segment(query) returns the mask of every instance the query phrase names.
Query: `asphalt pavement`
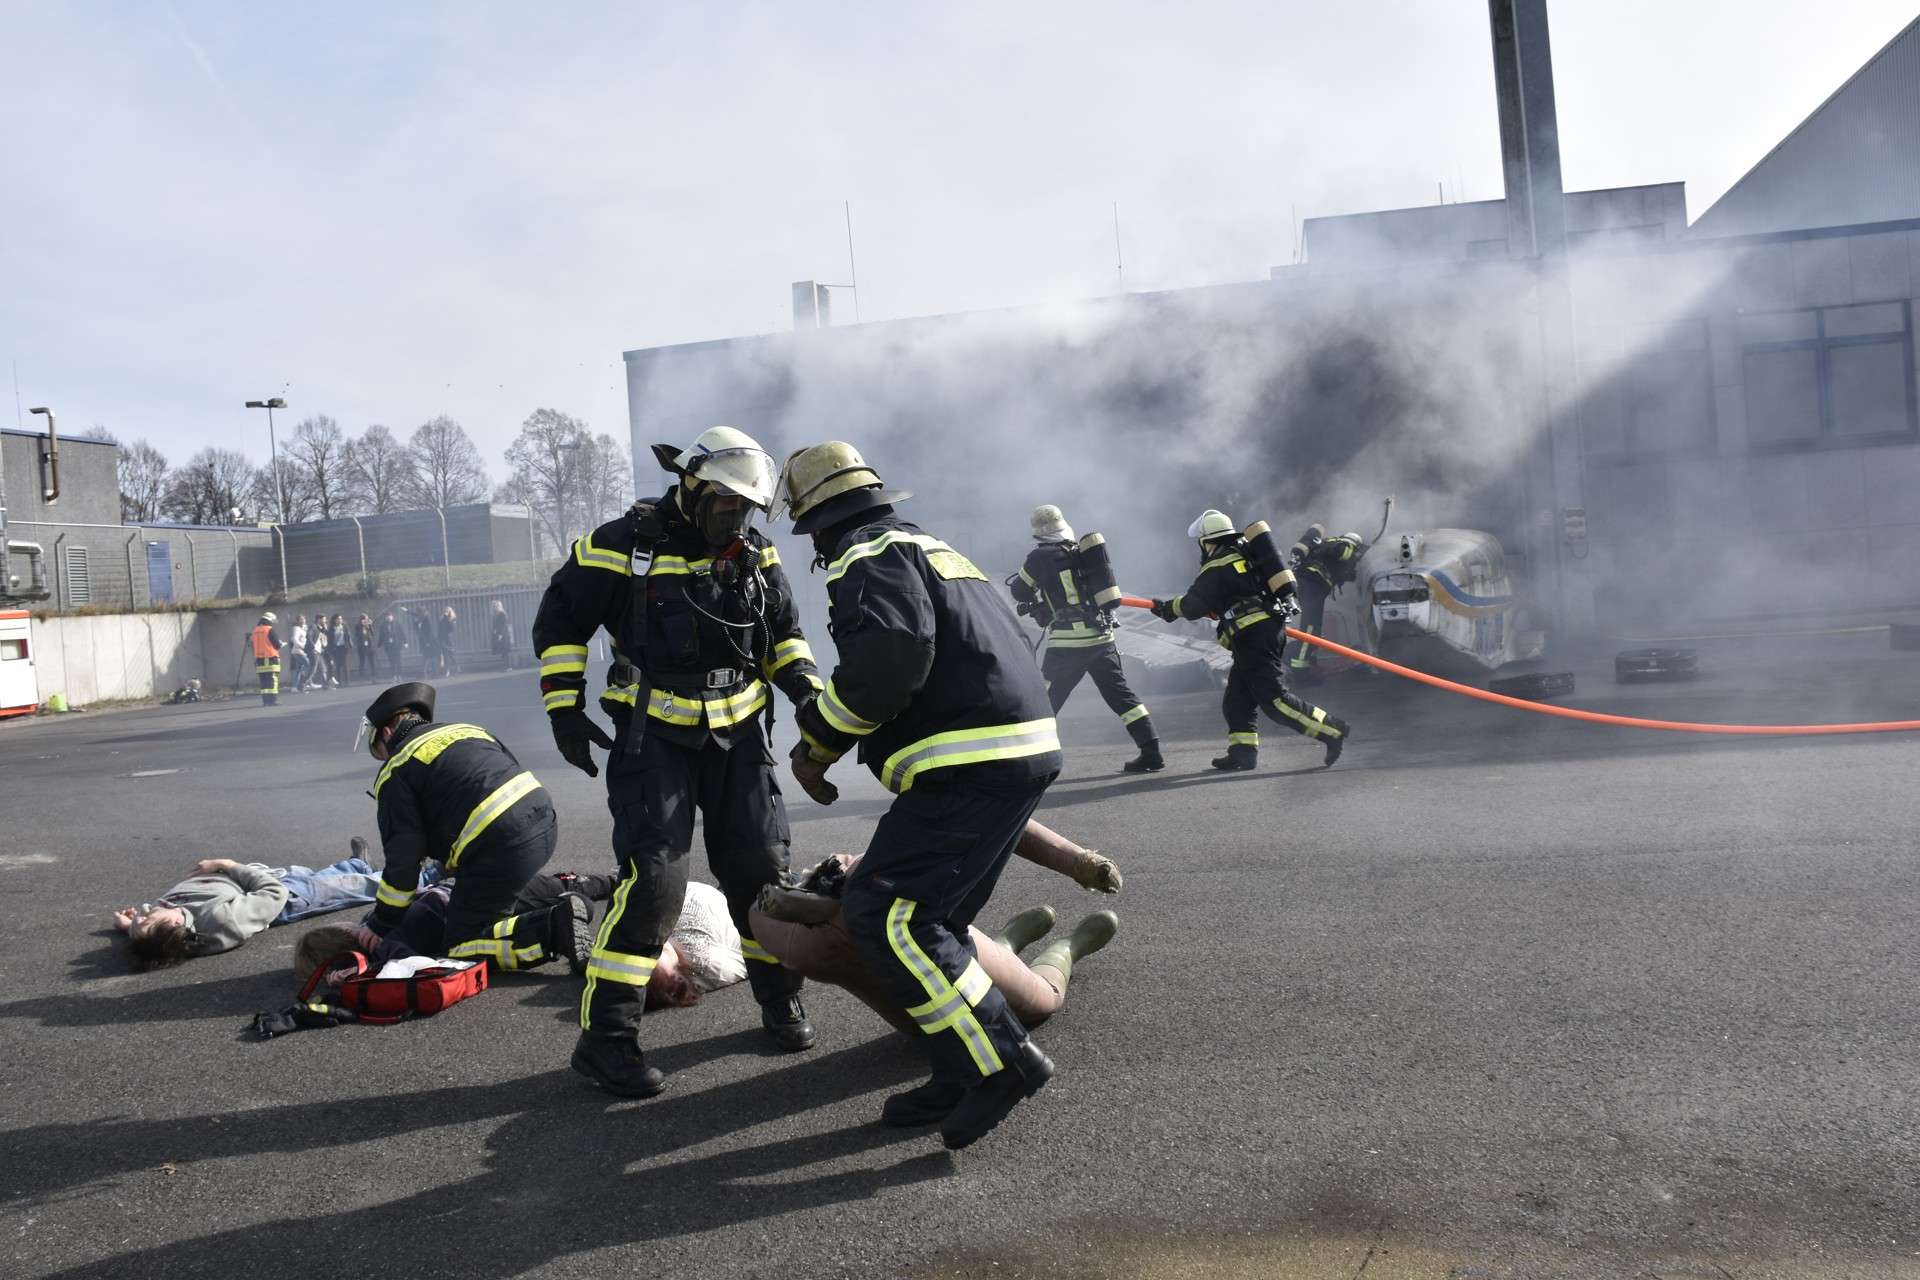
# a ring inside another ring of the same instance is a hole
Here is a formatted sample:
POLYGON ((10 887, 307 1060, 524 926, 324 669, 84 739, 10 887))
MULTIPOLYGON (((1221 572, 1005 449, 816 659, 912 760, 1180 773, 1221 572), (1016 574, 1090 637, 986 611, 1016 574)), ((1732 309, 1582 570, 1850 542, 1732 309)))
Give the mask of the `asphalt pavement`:
MULTIPOLYGON (((315 864, 344 856, 351 834, 375 840, 369 759, 349 752, 366 690, 0 722, 0 1063, 0 1274, 28 1277, 655 1275, 679 1277, 1920 1276, 1920 1053, 1913 921, 1920 898, 1913 735, 1781 740, 1711 738, 1576 725, 1355 673, 1308 692, 1358 729, 1338 767, 1319 770, 1320 749, 1268 724, 1258 773, 1210 772, 1224 733, 1212 693, 1150 697, 1171 767, 1148 779, 1120 775, 1126 736, 1089 687, 1062 716, 1069 764, 1038 816, 1119 862, 1126 888, 1106 901, 1025 863, 1008 870, 984 923, 1044 900, 1072 919, 1111 904, 1123 920, 1116 943, 1077 968, 1066 1009, 1038 1033, 1059 1074, 991 1136, 963 1153, 875 1123, 884 1096, 921 1078, 920 1050, 840 991, 808 989, 819 1047, 791 1057, 772 1052, 744 987, 646 1021, 648 1056, 671 1074, 666 1094, 636 1103, 597 1093, 568 1070, 577 986, 563 976, 509 975, 483 996, 426 1021, 249 1040, 250 1015, 289 1002, 295 925, 166 972, 130 975, 112 948, 110 911, 157 896, 201 857, 315 864)), ((1920 660, 1871 635, 1702 646, 1702 677, 1682 686, 1616 687, 1604 667, 1581 668, 1570 704, 1669 718, 1787 723, 1920 718, 1920 660)), ((563 826, 558 864, 594 871, 610 865, 604 790, 557 758, 529 671, 445 681, 440 716, 490 726, 554 791, 563 826)), ((790 788, 796 863, 864 845, 887 796, 849 762, 835 771, 843 799, 822 810, 790 788)))

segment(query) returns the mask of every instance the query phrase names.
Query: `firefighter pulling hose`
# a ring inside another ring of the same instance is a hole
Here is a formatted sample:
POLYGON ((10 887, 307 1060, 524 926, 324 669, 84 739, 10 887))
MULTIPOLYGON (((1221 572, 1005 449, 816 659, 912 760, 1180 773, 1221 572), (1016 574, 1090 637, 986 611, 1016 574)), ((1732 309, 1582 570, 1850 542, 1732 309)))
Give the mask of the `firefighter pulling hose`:
MULTIPOLYGON (((1863 733, 1920 731, 1920 720, 1808 725, 1763 725, 1684 722, 1625 716, 1573 708, 1549 706, 1484 690, 1397 664, 1295 628, 1286 628, 1289 637, 1395 675, 1461 695, 1522 710, 1584 722, 1653 730, 1741 736, 1826 736, 1863 733)), ((1154 600, 1122 594, 1117 603, 1125 607, 1154 610, 1154 600)))

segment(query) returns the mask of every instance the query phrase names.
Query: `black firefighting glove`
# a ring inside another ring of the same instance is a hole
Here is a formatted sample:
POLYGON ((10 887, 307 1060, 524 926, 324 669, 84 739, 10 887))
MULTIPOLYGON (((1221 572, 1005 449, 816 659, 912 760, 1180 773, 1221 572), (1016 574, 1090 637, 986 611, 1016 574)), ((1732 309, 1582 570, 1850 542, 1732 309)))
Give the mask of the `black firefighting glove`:
POLYGON ((1156 598, 1151 602, 1150 611, 1154 616, 1165 621, 1171 622, 1179 619, 1171 600, 1156 598))
POLYGON ((557 748, 567 762, 592 777, 597 777, 599 771, 590 748, 595 745, 610 751, 614 745, 613 739, 581 709, 575 708, 550 712, 551 726, 557 748))

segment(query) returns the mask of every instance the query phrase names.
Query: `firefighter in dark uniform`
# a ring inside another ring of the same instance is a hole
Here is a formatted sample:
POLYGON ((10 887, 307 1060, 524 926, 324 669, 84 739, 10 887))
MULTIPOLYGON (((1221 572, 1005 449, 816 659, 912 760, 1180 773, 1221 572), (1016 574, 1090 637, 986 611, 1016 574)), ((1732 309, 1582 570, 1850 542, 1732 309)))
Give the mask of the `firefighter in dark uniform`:
POLYGON ((1166 766, 1147 708, 1128 686, 1114 638, 1112 613, 1096 606, 1079 573, 1079 547, 1060 507, 1049 504, 1037 507, 1030 517, 1031 530, 1037 544, 1008 586, 1021 611, 1033 615, 1045 631, 1041 652, 1041 668, 1053 711, 1057 714, 1081 679, 1089 676, 1111 710, 1118 715, 1140 752, 1121 766, 1126 773, 1157 772, 1166 766))
POLYGON ((1252 770, 1258 764, 1257 714, 1262 711, 1281 724, 1324 745, 1326 766, 1336 762, 1351 734, 1347 723, 1291 693, 1285 686, 1283 659, 1285 612, 1296 585, 1290 580, 1282 585, 1278 602, 1251 569, 1235 524, 1220 511, 1207 509, 1187 532, 1199 542, 1203 569, 1183 595, 1153 601, 1152 613, 1168 621, 1216 616, 1219 641, 1232 652, 1233 660, 1222 704, 1229 735, 1226 755, 1211 760, 1213 768, 1228 771, 1252 770))
POLYGON ((436 861, 454 881, 445 919, 446 957, 485 960, 504 970, 523 970, 560 957, 582 972, 590 944, 591 907, 582 896, 567 893, 556 905, 516 915, 512 911, 524 888, 548 862, 557 843, 557 820, 548 792, 489 731, 471 724, 433 722, 436 691, 429 683, 410 682, 392 686, 367 708, 362 729, 374 759, 384 762, 373 788, 385 861, 369 926, 382 936, 397 927, 418 892, 423 862, 436 861))
POLYGON ((843 891, 844 921, 861 956, 924 1031, 933 1066, 929 1083, 887 1099, 881 1118, 899 1127, 940 1123, 947 1147, 962 1148, 982 1136, 1050 1079, 1053 1068, 978 964, 966 928, 980 911, 1062 759, 1045 687, 1014 615, 987 577, 964 555, 895 515, 893 504, 909 495, 888 490, 851 445, 830 441, 790 456, 781 485, 797 532, 810 535, 825 575, 839 662, 820 697, 800 707, 792 770, 812 799, 829 804, 838 795, 825 772, 850 749, 896 797, 843 891))
POLYGON ((272 611, 264 612, 251 633, 250 640, 263 707, 277 705, 280 668, 280 641, 275 628, 277 617, 272 611))
POLYGON ((753 940, 748 912, 761 887, 785 881, 790 832, 770 753, 771 683, 797 704, 815 696, 821 685, 777 551, 748 521, 771 504, 777 479, 772 459, 749 437, 732 427, 714 427, 685 450, 655 445, 656 460, 680 480, 660 499, 641 503, 580 539, 545 591, 532 629, 545 705, 561 755, 590 775, 597 773, 590 746, 609 748, 607 785, 621 879, 589 960, 573 1067, 603 1087, 628 1096, 650 1096, 664 1086, 660 1071, 645 1064, 638 1037, 647 983, 684 903, 696 810, 702 815, 709 865, 728 901, 766 1029, 784 1050, 810 1048, 815 1035, 799 999, 801 979, 753 940), (616 726, 612 739, 583 710, 588 641, 603 627, 614 640, 614 658, 600 702, 616 726))
MULTIPOLYGON (((1289 561, 1296 578, 1301 615, 1297 628, 1312 635, 1324 635, 1324 613, 1328 597, 1356 578, 1360 561, 1368 546, 1357 533, 1347 533, 1328 539, 1321 524, 1311 524, 1289 553, 1289 561)), ((1291 672, 1305 677, 1313 672, 1318 649, 1302 641, 1292 641, 1289 662, 1291 672)))

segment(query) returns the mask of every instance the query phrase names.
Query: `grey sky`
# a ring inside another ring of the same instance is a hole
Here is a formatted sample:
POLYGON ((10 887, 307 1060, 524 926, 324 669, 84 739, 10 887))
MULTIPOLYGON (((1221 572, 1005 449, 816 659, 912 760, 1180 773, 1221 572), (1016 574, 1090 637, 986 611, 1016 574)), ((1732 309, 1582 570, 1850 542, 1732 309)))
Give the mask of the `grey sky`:
MULTIPOLYGON (((1128 289, 1152 289, 1257 278, 1292 255, 1291 217, 1353 211, 1500 192, 1485 6, 1478 0, 1358 3, 755 5, 71 5, 15 2, 0 10, 7 129, 0 136, 0 359, 18 360, 23 399, 58 406, 65 425, 151 439, 178 460, 207 442, 265 453, 264 430, 240 400, 277 393, 354 431, 378 420, 403 431, 442 411, 466 423, 494 467, 522 417, 544 404, 623 433, 622 349, 786 328, 790 280, 846 278, 841 200, 851 200, 867 320, 1085 296, 1115 288, 1111 202, 1119 201, 1128 289)), ((1573 188, 1685 179, 1695 216, 1913 16, 1913 0, 1666 0, 1559 0, 1551 6, 1566 177, 1573 188)))

